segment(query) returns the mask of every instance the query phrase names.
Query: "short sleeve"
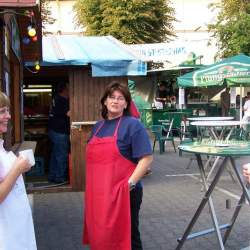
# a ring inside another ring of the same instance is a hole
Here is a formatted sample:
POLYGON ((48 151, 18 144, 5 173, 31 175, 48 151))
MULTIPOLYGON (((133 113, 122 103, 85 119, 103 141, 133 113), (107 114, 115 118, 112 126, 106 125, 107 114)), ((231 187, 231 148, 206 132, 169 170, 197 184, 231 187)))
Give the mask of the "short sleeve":
POLYGON ((141 158, 146 155, 151 155, 152 153, 152 148, 148 133, 147 132, 143 125, 140 123, 139 123, 137 131, 132 135, 132 141, 131 139, 132 147, 132 157, 139 160, 141 158))

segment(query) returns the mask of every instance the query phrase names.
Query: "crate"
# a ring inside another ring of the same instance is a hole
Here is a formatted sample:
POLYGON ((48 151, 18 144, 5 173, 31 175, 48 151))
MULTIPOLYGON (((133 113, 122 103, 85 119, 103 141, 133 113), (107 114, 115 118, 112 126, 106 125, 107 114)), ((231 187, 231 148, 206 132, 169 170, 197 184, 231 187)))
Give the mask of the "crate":
POLYGON ((26 172, 26 176, 43 176, 45 174, 44 167, 44 158, 42 157, 35 157, 35 164, 31 169, 30 171, 26 172))

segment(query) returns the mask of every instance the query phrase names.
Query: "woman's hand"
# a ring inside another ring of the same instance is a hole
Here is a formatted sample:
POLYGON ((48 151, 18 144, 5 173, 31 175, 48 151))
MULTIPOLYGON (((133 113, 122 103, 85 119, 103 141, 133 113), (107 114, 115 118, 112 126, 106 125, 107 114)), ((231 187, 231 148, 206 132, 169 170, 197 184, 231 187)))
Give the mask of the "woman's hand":
POLYGON ((30 170, 31 169, 31 165, 29 164, 28 159, 24 158, 23 156, 19 156, 19 158, 18 156, 14 163, 14 167, 18 170, 16 171, 19 171, 19 174, 21 174, 30 170))
POLYGON ((130 183, 134 183, 135 185, 138 181, 142 180, 141 179, 145 174, 149 168, 153 160, 153 156, 151 155, 144 155, 139 161, 133 173, 130 177, 128 181, 130 183))
POLYGON ((21 174, 30 170, 31 166, 28 161, 28 160, 23 157, 24 156, 19 156, 15 161, 13 164, 14 164, 10 171, 7 175, 0 183, 0 203, 4 201, 4 200, 11 190, 17 179, 21 174))

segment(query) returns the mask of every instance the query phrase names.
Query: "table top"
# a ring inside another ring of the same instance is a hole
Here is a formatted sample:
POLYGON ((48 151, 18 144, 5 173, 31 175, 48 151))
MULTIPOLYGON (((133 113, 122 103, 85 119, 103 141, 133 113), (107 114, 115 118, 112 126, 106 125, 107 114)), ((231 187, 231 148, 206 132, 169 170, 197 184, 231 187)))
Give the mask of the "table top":
POLYGON ((191 153, 200 154, 219 156, 249 156, 250 154, 250 142, 246 141, 228 140, 230 141, 214 140, 204 140, 200 141, 192 142, 187 142, 180 145, 179 147, 182 151, 191 153))
POLYGON ((234 120, 234 117, 190 117, 188 118, 187 119, 187 120, 192 121, 225 121, 234 120))
POLYGON ((236 121, 230 121, 226 120, 228 121, 197 121, 191 122, 191 125, 197 126, 212 127, 220 127, 233 126, 237 126, 241 125, 248 124, 248 122, 236 121))

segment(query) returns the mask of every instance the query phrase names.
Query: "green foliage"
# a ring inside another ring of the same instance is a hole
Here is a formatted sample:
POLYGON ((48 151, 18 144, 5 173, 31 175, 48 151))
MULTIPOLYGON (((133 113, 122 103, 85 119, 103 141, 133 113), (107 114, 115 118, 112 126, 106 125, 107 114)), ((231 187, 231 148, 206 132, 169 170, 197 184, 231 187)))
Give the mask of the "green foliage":
POLYGON ((212 8, 219 10, 219 13, 215 24, 208 24, 209 31, 213 31, 213 37, 216 38, 219 49, 218 56, 221 57, 227 57, 242 53, 250 56, 250 5, 249 1, 245 0, 222 0, 220 4, 212 4, 211 7, 212 8))
POLYGON ((43 34, 46 34, 46 32, 44 32, 44 26, 47 24, 52 24, 56 21, 55 20, 51 15, 51 11, 49 5, 49 1, 47 0, 40 0, 41 12, 42 26, 43 30, 43 34))
POLYGON ((111 35, 125 43, 129 44, 138 43, 150 43, 167 41, 174 35, 172 22, 176 21, 174 16, 175 12, 173 8, 170 6, 170 2, 165 0, 77 0, 74 9, 76 13, 75 19, 78 25, 86 29, 85 35, 111 35))

